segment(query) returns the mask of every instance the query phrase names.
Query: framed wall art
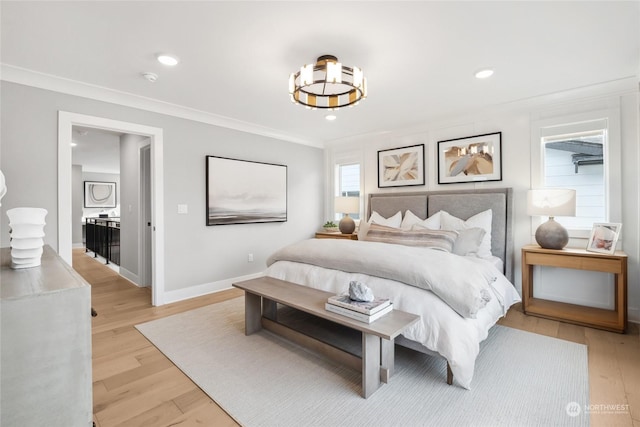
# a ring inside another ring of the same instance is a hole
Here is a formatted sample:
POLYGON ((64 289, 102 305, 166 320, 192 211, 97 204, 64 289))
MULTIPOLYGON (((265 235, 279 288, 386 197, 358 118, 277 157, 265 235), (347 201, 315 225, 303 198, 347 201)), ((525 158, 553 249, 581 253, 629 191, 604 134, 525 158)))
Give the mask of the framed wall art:
POLYGON ((594 223, 592 229, 586 250, 589 251, 610 254, 614 254, 622 225, 621 223, 594 223))
POLYGON ((206 226, 233 224, 278 222, 287 222, 287 166, 283 165, 265 163, 212 156, 206 156, 206 226))
POLYGON ((448 140, 438 141, 438 184, 491 181, 502 181, 501 132, 492 133, 448 140))
POLYGON ((378 151, 378 188, 425 185, 425 167, 424 144, 417 145, 378 151))
POLYGON ((84 208, 116 208, 116 182, 84 181, 84 208))

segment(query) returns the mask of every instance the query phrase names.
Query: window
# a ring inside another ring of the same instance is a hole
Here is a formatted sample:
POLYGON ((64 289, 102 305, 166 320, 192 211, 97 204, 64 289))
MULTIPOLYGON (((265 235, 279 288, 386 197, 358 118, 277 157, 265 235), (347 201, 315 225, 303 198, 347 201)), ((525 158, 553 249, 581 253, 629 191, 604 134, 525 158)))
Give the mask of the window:
POLYGON ((568 229, 591 229, 593 222, 607 222, 606 209, 604 164, 604 156, 607 133, 606 129, 570 134, 542 137, 544 161, 544 187, 555 188, 568 188, 576 190, 576 217, 560 217, 556 219, 568 229))
MULTIPOLYGON (((548 117, 533 119, 531 130, 531 188, 571 188, 576 190, 576 217, 560 217, 554 218, 566 227, 571 238, 588 238, 594 222, 621 222, 621 187, 620 118, 619 101, 613 98, 607 100, 608 108, 570 115, 540 114, 548 117)), ((532 217, 532 233, 546 218, 532 217)))
MULTIPOLYGON (((359 162, 354 164, 337 164, 336 168, 335 185, 336 183, 335 196, 341 196, 360 197, 360 182, 361 170, 359 162)), ((360 213, 349 215, 355 220, 360 219, 360 213)), ((335 219, 340 219, 343 214, 336 214, 335 219)))

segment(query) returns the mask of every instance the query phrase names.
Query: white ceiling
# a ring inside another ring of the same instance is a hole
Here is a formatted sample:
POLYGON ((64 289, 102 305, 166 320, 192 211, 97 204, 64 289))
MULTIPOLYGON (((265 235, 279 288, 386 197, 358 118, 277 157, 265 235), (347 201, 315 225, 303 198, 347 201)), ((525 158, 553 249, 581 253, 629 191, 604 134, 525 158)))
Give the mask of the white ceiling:
POLYGON ((244 122, 288 138, 318 144, 355 135, 381 133, 495 105, 576 88, 638 76, 640 72, 640 5, 639 1, 457 2, 340 2, 318 1, 290 2, 175 2, 157 1, 121 2, 1 2, 1 59, 4 67, 17 67, 145 97, 244 122), (288 74, 323 54, 335 54, 345 65, 362 67, 369 81, 369 98, 356 107, 339 110, 336 122, 326 122, 323 110, 310 111, 290 103, 287 91, 288 74), (182 62, 172 69, 157 63, 155 55, 161 52, 176 54, 182 62), (487 80, 475 80, 473 73, 484 66, 495 68, 495 75, 487 80), (140 76, 145 70, 159 74, 158 82, 151 83, 140 76))
POLYGON ((73 126, 72 142, 76 144, 72 149, 72 165, 83 165, 83 172, 118 174, 120 173, 120 133, 77 126, 73 126))

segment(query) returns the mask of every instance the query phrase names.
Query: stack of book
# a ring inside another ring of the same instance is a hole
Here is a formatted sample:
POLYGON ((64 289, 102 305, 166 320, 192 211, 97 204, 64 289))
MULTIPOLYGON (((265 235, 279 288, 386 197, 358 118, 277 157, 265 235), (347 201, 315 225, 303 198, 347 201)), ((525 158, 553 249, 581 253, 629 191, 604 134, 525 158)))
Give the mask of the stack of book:
POLYGON ((349 295, 336 295, 328 298, 327 303, 325 303, 325 309, 334 313, 340 314, 366 323, 370 323, 378 319, 393 310, 392 302, 388 299, 382 298, 377 298, 370 302, 355 301, 350 299, 349 295))

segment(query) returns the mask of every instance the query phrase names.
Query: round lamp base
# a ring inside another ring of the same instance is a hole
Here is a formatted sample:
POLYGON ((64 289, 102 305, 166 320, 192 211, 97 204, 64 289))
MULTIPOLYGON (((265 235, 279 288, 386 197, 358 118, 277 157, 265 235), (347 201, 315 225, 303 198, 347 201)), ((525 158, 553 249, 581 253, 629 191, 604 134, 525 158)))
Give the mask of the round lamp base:
POLYGON ((340 220, 339 225, 339 229, 341 233, 346 234, 352 234, 355 230, 355 223, 353 219, 347 215, 346 215, 340 220))
POLYGON ((548 221, 540 225, 536 231, 535 236, 536 241, 542 248, 551 249, 563 249, 568 244, 569 238, 567 230, 560 224, 550 217, 548 221))

